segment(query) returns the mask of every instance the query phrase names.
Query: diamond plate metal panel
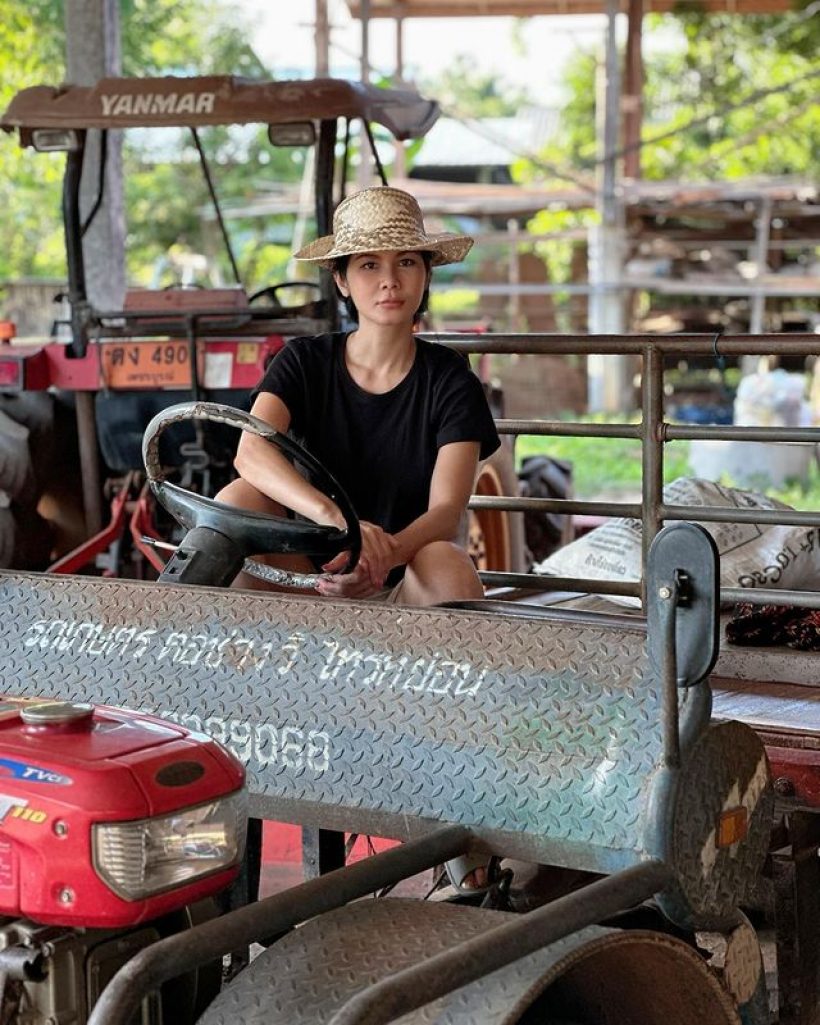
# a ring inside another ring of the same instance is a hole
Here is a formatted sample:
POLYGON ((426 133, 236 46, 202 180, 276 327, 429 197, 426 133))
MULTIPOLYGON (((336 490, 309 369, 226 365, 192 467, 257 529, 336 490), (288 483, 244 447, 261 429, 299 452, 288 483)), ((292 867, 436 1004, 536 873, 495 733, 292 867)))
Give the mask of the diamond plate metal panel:
POLYGON ((0 653, 3 687, 10 692, 55 695, 126 705, 165 715, 226 742, 248 766, 252 793, 341 806, 356 829, 355 812, 386 815, 451 821, 530 840, 528 856, 607 872, 635 862, 641 852, 647 786, 661 756, 660 697, 648 671, 643 630, 544 620, 491 617, 461 611, 343 603, 202 588, 183 588, 104 580, 0 574, 0 603, 6 611, 0 653))
MULTIPOLYGON (((244 1025, 317 1025, 328 1022, 336 1011, 357 992, 396 971, 415 964, 507 921, 510 914, 399 899, 366 900, 321 916, 288 935, 258 957, 217 998, 200 1020, 198 1025, 225 1025, 243 1021, 244 1025)), ((539 980, 554 966, 574 950, 614 931, 593 927, 524 958, 472 984, 396 1020, 396 1025, 445 1025, 480 1022, 484 1025, 512 1025, 537 993, 539 980)))
POLYGON ((748 727, 736 721, 711 725, 695 744, 683 767, 674 813, 668 858, 677 878, 675 887, 659 899, 664 911, 684 928, 718 929, 735 921, 737 907, 751 898, 769 848, 774 805, 774 797, 765 750, 760 738, 748 727))

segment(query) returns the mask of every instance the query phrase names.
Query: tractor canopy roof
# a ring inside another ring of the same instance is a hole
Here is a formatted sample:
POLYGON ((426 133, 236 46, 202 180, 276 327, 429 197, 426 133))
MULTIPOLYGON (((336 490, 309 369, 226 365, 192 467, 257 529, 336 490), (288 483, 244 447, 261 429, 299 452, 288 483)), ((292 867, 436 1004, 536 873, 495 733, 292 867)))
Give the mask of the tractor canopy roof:
POLYGON ((34 129, 119 129, 131 127, 190 126, 254 123, 280 124, 340 118, 358 118, 383 125, 399 140, 424 136, 439 116, 438 104, 409 89, 383 89, 361 83, 328 78, 266 82, 249 81, 233 76, 203 76, 199 77, 105 78, 92 87, 65 85, 59 87, 37 86, 19 91, 0 120, 0 128, 10 132, 19 129, 21 145, 29 145, 34 129))

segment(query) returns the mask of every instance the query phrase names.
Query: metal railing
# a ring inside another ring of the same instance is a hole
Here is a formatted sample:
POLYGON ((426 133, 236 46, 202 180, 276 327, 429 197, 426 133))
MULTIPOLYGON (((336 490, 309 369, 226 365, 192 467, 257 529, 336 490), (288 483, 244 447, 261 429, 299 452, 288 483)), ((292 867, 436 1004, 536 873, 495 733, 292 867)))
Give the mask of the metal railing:
MULTIPOLYGON (((642 522, 642 567, 655 535, 666 520, 791 525, 820 527, 820 511, 738 509, 704 506, 693 507, 668 504, 663 499, 664 446, 668 441, 701 439, 770 442, 820 442, 820 427, 794 428, 680 425, 665 420, 663 379, 666 357, 749 355, 820 355, 820 336, 807 333, 721 336, 696 334, 668 336, 646 335, 571 335, 438 333, 425 336, 466 354, 527 355, 633 355, 641 358, 640 390, 642 419, 638 424, 586 423, 547 420, 497 419, 499 433, 509 435, 567 436, 638 439, 642 446, 641 503, 593 502, 579 500, 473 496, 469 508, 639 518, 642 522)), ((564 590, 640 597, 645 605, 645 581, 643 571, 639 583, 516 573, 484 572, 481 577, 486 584, 534 590, 564 590)), ((820 609, 820 590, 802 591, 756 587, 752 588, 721 588, 721 600, 800 605, 820 609)))

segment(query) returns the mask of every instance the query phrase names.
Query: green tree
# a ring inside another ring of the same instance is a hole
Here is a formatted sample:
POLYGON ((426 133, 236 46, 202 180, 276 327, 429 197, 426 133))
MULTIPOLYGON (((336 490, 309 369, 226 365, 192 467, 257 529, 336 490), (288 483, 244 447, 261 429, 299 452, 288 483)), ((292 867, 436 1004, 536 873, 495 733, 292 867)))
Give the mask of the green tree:
MULTIPOLYGON (((120 9, 124 74, 138 75, 230 73, 258 79, 271 77, 249 43, 252 32, 235 7, 220 0, 123 0, 120 9)), ((151 157, 146 145, 132 146, 125 135, 126 205, 129 216, 129 272, 134 279, 146 279, 153 261, 180 240, 191 244, 210 207, 206 186, 190 163, 196 159, 193 141, 180 132, 180 149, 173 159, 151 157)), ((60 194, 64 157, 21 150, 14 135, 0 139, 0 206, 5 244, 0 251, 0 280, 23 277, 65 277, 65 261, 60 214, 60 194)), ((5 109, 16 91, 32 85, 61 83, 65 77, 65 36, 62 0, 0 0, 0 109, 5 109)), ((203 148, 220 167, 225 193, 240 197, 252 194, 260 184, 273 178, 298 179, 300 171, 288 151, 272 151, 263 132, 235 132, 217 128, 202 132, 203 148)), ((244 231, 245 256, 251 257, 254 247, 266 244, 259 224, 244 231)))
MULTIPOLYGON (((817 102, 820 73, 816 57, 820 43, 820 27, 810 7, 792 14, 769 17, 717 15, 698 12, 648 17, 648 32, 670 20, 679 28, 683 45, 678 51, 650 56, 645 65, 644 116, 642 165, 646 179, 730 179, 760 174, 814 174, 820 163, 820 106, 817 102)), ((595 131, 596 55, 583 52, 571 64, 565 80, 569 98, 563 112, 561 135, 542 152, 543 161, 584 173, 594 170, 597 158, 595 131)), ((518 170, 522 179, 554 177, 534 163, 522 162, 518 170)))
MULTIPOLYGON (((14 136, 0 135, 0 215, 3 221, 3 245, 0 249, 0 281, 15 276, 62 276, 64 264, 62 237, 59 215, 62 160, 59 156, 40 155, 20 149, 14 136)), ((0 0, 0 109, 5 109, 15 92, 21 88, 45 81, 60 81, 64 76, 64 47, 60 5, 49 0, 34 0, 24 5, 17 0, 0 0)))
POLYGON ((485 72, 476 67, 474 58, 459 54, 454 57, 452 64, 438 75, 423 81, 421 91, 437 98, 445 114, 458 117, 501 117, 515 115, 520 107, 530 102, 525 91, 503 83, 493 73, 485 72))

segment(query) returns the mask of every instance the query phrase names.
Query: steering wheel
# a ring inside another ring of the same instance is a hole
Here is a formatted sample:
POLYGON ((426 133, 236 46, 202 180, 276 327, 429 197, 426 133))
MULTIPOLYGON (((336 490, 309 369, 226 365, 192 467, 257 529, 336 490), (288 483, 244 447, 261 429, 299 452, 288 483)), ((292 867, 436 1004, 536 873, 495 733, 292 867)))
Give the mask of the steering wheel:
POLYGON ((263 299, 268 300, 271 307, 278 310, 288 308, 283 305, 277 293, 280 289, 295 288, 307 288, 317 290, 321 300, 321 287, 318 283, 306 281, 285 281, 283 282, 265 287, 250 295, 248 299, 249 305, 263 299))
POLYGON ((249 557, 252 553, 269 552, 318 556, 328 559, 342 551, 349 550, 349 557, 342 573, 350 573, 357 563, 361 549, 361 536, 358 518, 349 499, 333 476, 304 448, 260 419, 233 407, 212 402, 189 402, 170 406, 153 417, 144 432, 142 452, 149 485, 159 502, 187 529, 207 527, 231 539, 240 549, 245 557, 244 570, 269 581, 289 586, 313 588, 320 575, 294 573, 275 569, 249 557), (263 438, 312 471, 316 486, 335 502, 345 519, 345 529, 244 510, 189 491, 166 481, 159 458, 159 438, 171 425, 191 420, 208 421, 229 425, 263 438))

